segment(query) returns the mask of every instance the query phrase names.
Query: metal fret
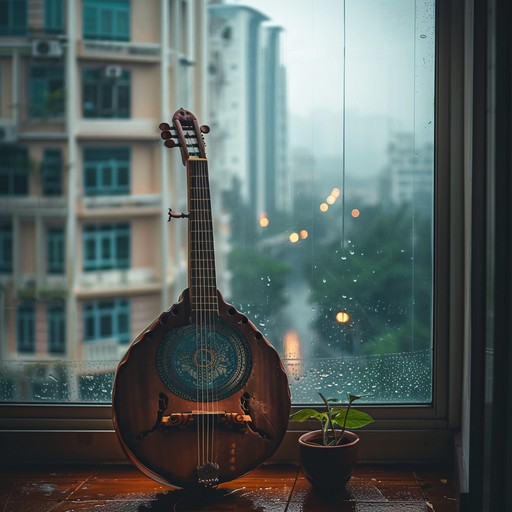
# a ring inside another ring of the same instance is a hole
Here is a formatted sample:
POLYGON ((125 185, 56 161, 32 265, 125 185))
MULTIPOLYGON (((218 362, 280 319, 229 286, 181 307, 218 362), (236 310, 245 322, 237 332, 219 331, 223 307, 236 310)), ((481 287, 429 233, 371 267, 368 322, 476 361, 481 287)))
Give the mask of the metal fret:
POLYGON ((207 160, 189 160, 187 165, 189 185, 188 189, 189 219, 189 286, 191 294, 191 306, 194 314, 209 313, 218 313, 218 301, 217 294, 211 204, 209 186, 207 160))

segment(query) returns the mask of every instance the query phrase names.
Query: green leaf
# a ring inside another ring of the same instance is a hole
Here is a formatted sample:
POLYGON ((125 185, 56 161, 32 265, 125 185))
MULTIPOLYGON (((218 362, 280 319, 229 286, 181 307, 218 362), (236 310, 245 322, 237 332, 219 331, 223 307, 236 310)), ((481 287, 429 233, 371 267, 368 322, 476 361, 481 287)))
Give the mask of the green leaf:
POLYGON ((308 419, 316 419, 322 422, 325 413, 321 413, 313 409, 302 409, 290 415, 290 420, 300 422, 306 421, 308 419))
MULTIPOLYGON (((348 413, 347 417, 346 426, 347 429, 357 429, 362 427, 374 421, 372 417, 366 413, 355 409, 351 408, 348 413)), ((332 421, 342 428, 346 409, 342 412, 337 412, 336 417, 332 421)))

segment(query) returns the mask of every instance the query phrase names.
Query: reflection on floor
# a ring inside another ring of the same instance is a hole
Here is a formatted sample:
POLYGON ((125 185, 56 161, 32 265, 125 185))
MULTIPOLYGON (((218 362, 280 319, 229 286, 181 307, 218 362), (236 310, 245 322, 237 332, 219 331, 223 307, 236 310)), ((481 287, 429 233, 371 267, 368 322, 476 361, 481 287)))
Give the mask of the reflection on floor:
POLYGON ((438 467, 418 465, 403 466, 359 465, 345 491, 333 490, 332 494, 318 494, 313 491, 297 466, 289 465, 265 465, 243 477, 202 495, 170 489, 147 478, 130 466, 104 466, 98 467, 68 466, 0 468, 0 512, 68 512, 91 511, 118 512, 226 511, 241 512, 249 511, 266 512, 392 512, 458 512, 458 494, 450 470, 438 467))

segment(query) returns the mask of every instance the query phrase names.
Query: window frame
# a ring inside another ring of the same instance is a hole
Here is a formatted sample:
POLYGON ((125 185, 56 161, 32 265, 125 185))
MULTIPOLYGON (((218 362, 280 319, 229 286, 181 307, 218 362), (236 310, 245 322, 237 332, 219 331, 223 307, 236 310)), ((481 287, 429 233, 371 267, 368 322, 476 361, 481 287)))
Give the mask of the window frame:
POLYGON ((123 69, 119 78, 110 78, 102 76, 103 68, 93 67, 82 68, 82 114, 84 119, 127 119, 131 117, 131 91, 132 85, 131 74, 131 70, 127 69, 123 69), (127 103, 126 107, 119 106, 123 95, 121 91, 123 87, 127 89, 127 103), (90 95, 95 97, 95 106, 92 110, 86 108, 87 99, 90 95), (106 98, 110 101, 111 107, 107 108, 103 105, 106 98), (106 95, 105 85, 109 89, 106 95))
POLYGON ((129 42, 131 37, 131 5, 130 0, 120 1, 116 2, 99 0, 83 0, 83 36, 84 40, 103 40, 129 42), (105 19, 101 19, 108 13, 111 17, 111 30, 103 31, 100 29, 105 19), (126 26, 124 30, 120 30, 118 34, 114 29, 119 27, 120 23, 120 16, 126 16, 126 26), (95 18, 94 22, 95 30, 89 30, 86 21, 91 15, 95 18))
POLYGON ((13 252, 12 248, 13 242, 13 229, 12 222, 0 222, 0 274, 4 273, 8 273, 12 272, 13 268, 13 252))
POLYGON ((83 246, 83 272, 89 272, 115 270, 128 270, 131 266, 131 228, 130 223, 123 222, 121 223, 112 223, 86 224, 83 228, 82 234, 83 246), (123 258, 119 258, 121 239, 127 237, 127 256, 123 258), (88 256, 88 246, 91 242, 94 250, 94 258, 90 259, 88 256), (106 258, 104 254, 105 242, 107 243, 110 256, 106 258))
MULTIPOLYGON (((361 453, 362 460, 425 460, 446 459, 452 449, 452 429, 460 427, 460 407, 461 403, 464 269, 460 263, 464 248, 463 216, 464 212, 463 189, 463 125, 464 102, 460 92, 463 88, 464 35, 462 31, 453 29, 464 14, 464 5, 454 0, 443 2, 437 0, 436 5, 436 50, 435 157, 434 304, 434 349, 433 402, 426 405, 386 405, 364 406, 365 410, 374 416, 376 422, 359 433, 363 441, 361 453)), ((39 460, 48 454, 56 460, 91 461, 127 461, 113 431, 111 404, 0 404, 0 423, 6 443, 24 441, 28 460, 39 460), (45 431, 50 425, 53 430, 45 431)), ((290 424, 285 439, 273 459, 279 461, 297 461, 297 439, 303 431, 318 427, 313 423, 290 424)))
POLYGON ((130 194, 131 183, 131 156, 129 147, 95 147, 89 146, 84 148, 83 157, 83 187, 85 196, 120 195, 126 195, 130 194), (105 169, 110 169, 111 175, 111 185, 105 185, 105 169), (94 186, 88 184, 88 173, 94 174, 95 183, 94 186), (126 168, 126 184, 122 184, 120 179, 123 168, 126 168), (104 155, 104 158, 99 158, 97 154, 104 155), (109 158, 106 157, 107 153, 111 153, 109 158))
POLYGON ((0 37, 21 37, 26 36, 28 27, 28 0, 0 0, 0 2, 6 5, 7 14, 8 18, 6 26, 0 26, 0 37), (20 17, 18 26, 13 23, 15 14, 14 10, 17 6, 20 10, 16 15, 20 17))
POLYGON ((47 227, 47 237, 46 270, 49 275, 63 275, 65 271, 65 231, 64 226, 51 225, 47 227))

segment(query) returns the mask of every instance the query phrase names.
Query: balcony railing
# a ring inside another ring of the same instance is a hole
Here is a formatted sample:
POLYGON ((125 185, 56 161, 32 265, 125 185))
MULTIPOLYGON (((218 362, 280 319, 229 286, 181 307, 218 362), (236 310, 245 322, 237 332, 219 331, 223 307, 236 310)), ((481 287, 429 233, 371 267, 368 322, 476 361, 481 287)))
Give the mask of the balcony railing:
POLYGON ((149 57, 158 58, 160 54, 160 45, 156 43, 140 43, 128 42, 108 41, 86 40, 81 42, 81 47, 79 51, 82 56, 96 56, 100 55, 122 57, 140 57, 145 58, 149 57))
POLYGON ((26 196, 5 196, 0 199, 0 213, 5 214, 17 214, 21 216, 31 216, 36 215, 53 216, 65 216, 67 212, 66 197, 26 196))
POLYGON ((126 270, 112 270, 93 272, 85 272, 78 274, 77 283, 78 287, 84 292, 106 290, 114 288, 135 288, 151 286, 155 286, 159 283, 154 268, 133 268, 126 270))
POLYGON ((93 341, 86 341, 81 344, 82 357, 80 358, 84 361, 112 361, 114 365, 119 359, 119 345, 117 339, 112 337, 93 341))
POLYGON ((160 194, 145 194, 143 195, 117 195, 95 196, 83 196, 83 202, 84 206, 89 209, 119 208, 128 207, 159 207, 161 196, 160 194))

